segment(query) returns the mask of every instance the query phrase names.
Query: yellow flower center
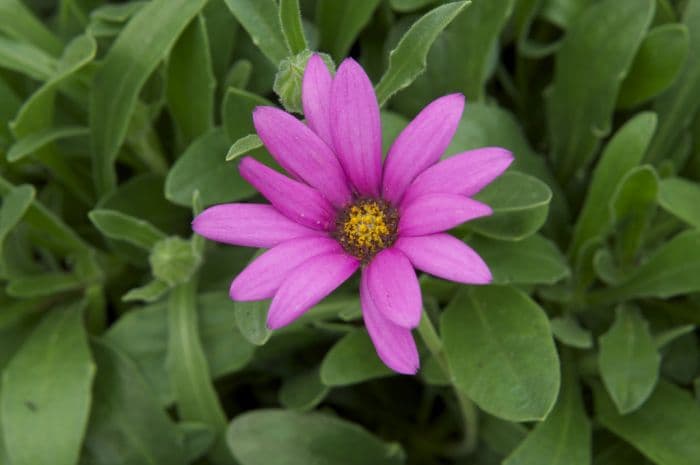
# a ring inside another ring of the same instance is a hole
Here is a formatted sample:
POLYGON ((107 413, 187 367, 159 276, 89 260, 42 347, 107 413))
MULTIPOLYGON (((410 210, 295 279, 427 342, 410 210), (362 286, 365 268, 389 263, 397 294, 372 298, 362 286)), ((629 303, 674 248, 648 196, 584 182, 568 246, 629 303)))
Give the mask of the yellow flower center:
POLYGON ((341 211, 336 221, 336 227, 335 236, 346 251, 366 263, 375 255, 382 250, 392 245, 396 238, 396 229, 398 221, 398 215, 396 210, 384 200, 366 199, 360 199, 341 211))

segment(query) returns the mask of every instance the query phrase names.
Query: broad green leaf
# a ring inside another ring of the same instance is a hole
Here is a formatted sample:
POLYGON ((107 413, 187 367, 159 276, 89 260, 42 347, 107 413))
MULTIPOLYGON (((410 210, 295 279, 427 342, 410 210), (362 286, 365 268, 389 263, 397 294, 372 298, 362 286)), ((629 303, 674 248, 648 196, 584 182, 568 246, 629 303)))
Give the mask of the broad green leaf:
POLYGON ((487 414, 480 415, 479 434, 481 440, 492 450, 500 455, 505 456, 509 455, 525 438, 528 432, 526 427, 518 423, 509 422, 487 414))
POLYGON ((316 23, 319 28, 320 38, 320 49, 326 51, 338 62, 345 58, 359 33, 371 19, 374 12, 379 4, 379 0, 363 0, 352 2, 347 2, 332 0, 319 0, 317 4, 316 17, 316 23))
POLYGON ((107 340, 98 339, 93 342, 92 349, 98 369, 93 392, 94 402, 83 450, 83 458, 86 463, 98 465, 185 465, 185 457, 182 439, 176 426, 158 403, 157 399, 138 367, 107 340))
POLYGON ((538 424, 509 456, 503 461, 503 465, 591 465, 591 425, 585 410, 578 384, 578 380, 571 365, 573 361, 569 356, 566 362, 562 385, 557 402, 552 411, 543 422, 538 424))
POLYGON ((469 8, 457 16, 447 32, 447 39, 455 53, 449 74, 454 73, 457 79, 458 89, 462 90, 469 101, 479 100, 483 102, 486 82, 493 69, 494 57, 498 55, 499 37, 513 9, 514 0, 473 0, 469 8), (470 37, 465 42, 464 37, 470 37))
POLYGON ((700 228, 700 210, 698 207, 700 204, 700 186, 697 182, 693 182, 680 178, 667 178, 660 181, 659 190, 659 204, 663 209, 696 228, 700 228))
POLYGON ((211 427, 203 423, 195 422, 179 422, 178 427, 182 432, 184 436, 184 446, 186 457, 186 461, 190 463, 200 458, 207 452, 214 442, 216 438, 216 433, 211 427))
POLYGON ((621 83, 629 68, 650 23, 654 9, 654 1, 622 2, 618 0, 603 0, 588 7, 577 17, 568 30, 556 57, 553 87, 548 98, 548 117, 553 159, 559 179, 566 182, 579 170, 586 166, 594 154, 600 139, 609 133, 612 115, 621 83))
POLYGON ((148 2, 144 0, 136 0, 130 2, 119 4, 106 4, 98 7, 91 12, 91 16, 92 18, 112 23, 123 23, 127 21, 146 5, 148 2))
POLYGON ((89 128, 75 126, 75 127, 48 128, 31 134, 25 137, 23 137, 11 146, 7 154, 8 161, 13 162, 17 161, 41 149, 47 145, 62 139, 77 137, 84 137, 90 134, 89 128))
MULTIPOLYGON (((165 370, 168 339, 168 310, 165 302, 155 304, 139 308, 119 319, 109 330, 105 336, 108 341, 133 359, 137 364, 163 405, 173 402, 173 394, 168 375, 165 370)), ((225 292, 199 294, 197 301, 197 308, 199 323, 199 334, 207 360, 211 375, 214 378, 239 370, 249 362, 253 354, 253 346, 243 338, 237 329, 234 312, 234 304, 225 292)))
POLYGON ((313 369, 306 372, 303 372, 286 379, 282 385, 279 392, 279 398, 280 404, 287 408, 302 411, 307 411, 312 409, 321 402, 328 392, 330 388, 321 382, 318 369, 313 369))
POLYGON ((246 135, 254 132, 252 113, 256 106, 270 106, 273 104, 259 95, 231 87, 227 89, 222 107, 222 113, 223 127, 226 135, 231 143, 246 135))
POLYGON ((498 417, 512 421, 528 421, 544 419, 552 408, 557 398, 560 382, 558 357, 547 318, 543 310, 526 295, 512 287, 498 286, 463 288, 451 302, 443 314, 440 325, 446 353, 453 375, 455 386, 462 390, 482 409, 498 417))
POLYGON ((679 326, 662 331, 654 335, 654 342, 657 349, 660 349, 669 344, 678 338, 693 332, 695 328, 695 324, 689 324, 685 325, 679 326))
POLYGON ((93 137, 91 145, 95 183, 98 193, 104 194, 114 189, 116 184, 116 176, 114 164, 120 148, 126 137, 129 124, 136 105, 139 93, 149 76, 166 55, 190 21, 197 15, 207 1, 204 0, 154 0, 138 11, 123 29, 106 55, 94 77, 90 105, 90 125, 93 137))
POLYGON ((170 285, 162 281, 156 279, 143 286, 129 290, 126 294, 123 295, 122 300, 126 302, 133 301, 141 301, 149 303, 156 301, 166 293, 170 289, 170 285))
POLYGON ((321 381, 328 386, 344 386, 358 383, 379 377, 389 376, 394 373, 386 367, 377 356, 376 351, 366 331, 357 330, 348 334, 336 343, 328 352, 322 361, 320 372, 321 381))
POLYGON ((467 223, 463 227, 493 239, 517 241, 528 237, 535 233, 546 221, 552 196, 552 192, 545 183, 534 177, 514 171, 509 171, 502 175, 474 197, 493 208, 493 213, 490 217, 481 218, 467 223))
POLYGON ((114 210, 102 209, 97 209, 89 212, 88 217, 98 230, 108 237, 114 239, 123 240, 141 248, 149 252, 158 241, 164 239, 166 235, 148 222, 114 210))
POLYGON ((430 4, 435 3, 435 0, 390 0, 390 4, 393 9, 400 12, 404 12, 413 11, 421 8, 425 6, 430 4))
POLYGON ((194 139, 210 130, 213 126, 214 110, 214 94, 216 85, 210 52, 210 46, 205 21, 200 14, 187 27, 179 37, 168 57, 167 72, 167 100, 171 115, 179 129, 183 144, 187 145, 194 139))
POLYGON ((73 274, 62 272, 51 272, 43 274, 26 276, 12 276, 6 290, 8 295, 19 298, 27 298, 44 296, 77 290, 81 289, 85 284, 81 279, 73 274))
POLYGON ((249 134, 242 137, 235 141, 229 148, 224 161, 231 161, 256 149, 263 147, 263 143, 257 134, 249 134))
POLYGON ((253 42, 270 61, 275 66, 289 54, 287 49, 279 18, 277 5, 274 0, 225 0, 228 7, 239 22, 248 33, 253 42))
POLYGON ((635 297, 654 297, 667 298, 677 295, 700 291, 700 281, 696 278, 700 272, 700 231, 686 231, 679 234, 664 244, 645 262, 633 271, 618 289, 611 290, 611 294, 619 300, 635 297))
POLYGON ((631 170, 621 181, 612 197, 609 205, 611 222, 615 226, 616 250, 620 263, 633 263, 637 252, 642 244, 644 234, 648 228, 656 209, 656 202, 659 181, 655 170, 648 164, 631 170))
MULTIPOLYGON (((92 246, 88 243, 58 217, 35 199, 27 210, 24 219, 37 233, 35 239, 56 252, 66 255, 73 253, 89 254, 92 250, 92 246)), ((10 183, 0 176, 0 195, 5 196, 15 187, 10 183)))
POLYGON ((239 24, 232 16, 225 0, 209 0, 202 12, 205 20, 208 37, 208 42, 210 47, 211 63, 219 90, 225 90, 229 85, 224 85, 225 79, 231 63, 232 53, 236 44, 239 34, 241 34, 239 24))
POLYGON ((244 59, 240 59, 233 64, 227 74, 224 83, 224 88, 226 89, 232 87, 240 89, 244 89, 247 88, 250 81, 253 70, 253 66, 250 60, 244 59))
POLYGON ((628 443, 621 441, 617 441, 600 448, 600 449, 593 458, 593 465, 651 465, 651 462, 633 448, 628 443))
POLYGON ((55 307, 47 315, 14 357, 3 373, 2 394, 2 420, 5 446, 13 465, 35 465, 40 464, 73 465, 77 462, 86 428, 91 404, 91 387, 95 371, 82 321, 82 308, 78 304, 63 309, 55 307))
POLYGON ((403 463, 403 453, 399 445, 393 444, 388 445, 356 424, 335 417, 320 413, 299 413, 291 411, 267 409, 252 411, 238 416, 230 424, 227 436, 229 446, 237 460, 246 465, 361 465, 383 465, 403 463))
POLYGON ((700 0, 689 0, 686 5, 683 17, 683 23, 686 27, 689 35, 688 52, 683 68, 671 87, 655 100, 653 108, 659 116, 660 122, 658 130, 647 152, 647 159, 657 164, 671 156, 676 149, 678 141, 690 126, 694 116, 700 108, 700 54, 694 52, 700 47, 700 0))
POLYGON ((627 108, 633 107, 661 93, 671 85, 681 69, 687 56, 689 39, 686 26, 678 24, 666 24, 652 29, 642 42, 636 55, 628 74, 622 83, 617 103, 618 107, 627 108))
POLYGON ((593 341, 591 332, 581 327, 574 317, 570 315, 571 316, 564 316, 551 319, 550 323, 554 336, 561 342, 569 346, 581 349, 590 349, 593 345, 593 341))
POLYGON ((469 3, 465 1, 448 3, 435 8, 416 21, 401 39, 396 47, 391 52, 389 58, 389 65, 375 89, 380 106, 385 104, 392 95, 411 84, 426 68, 426 58, 432 44, 443 30, 469 3))
POLYGON ((63 47, 62 43, 45 24, 41 22, 21 0, 0 0, 0 17, 4 19, 0 24, 0 29, 10 37, 26 42, 35 46, 54 56, 59 55, 63 47))
POLYGON ((644 406, 635 412, 625 415, 619 414, 614 405, 600 384, 594 384, 596 418, 602 425, 621 437, 658 465, 696 465, 700 459, 700 405, 681 389, 665 381, 660 381, 656 389, 644 406))
POLYGON ((48 80, 53 73, 56 66, 56 60, 44 51, 27 43, 10 39, 0 36, 0 69, 7 69, 24 74, 36 80, 41 81, 48 80))
POLYGON ((35 197, 35 188, 31 185, 23 185, 14 187, 2 195, 2 204, 0 204, 0 252, 1 254, 3 244, 6 237, 15 226, 21 221, 35 197))
POLYGON ((303 30, 301 13, 299 4, 299 0, 281 0, 279 6, 280 25, 286 41, 289 51, 294 55, 306 50, 308 46, 303 30))
POLYGON ((270 300, 261 300, 263 301, 239 302, 235 302, 234 311, 236 324, 243 337, 249 342, 257 346, 264 345, 271 336, 271 332, 266 325, 267 311, 270 304, 270 300))
POLYGON ((494 284, 506 284, 510 283, 525 284, 553 284, 566 277, 570 274, 566 260, 553 242, 540 235, 536 234, 517 242, 501 241, 475 235, 466 241, 487 263, 491 271, 494 284))
POLYGON ((594 169, 583 207, 576 223, 570 249, 570 257, 577 257, 582 246, 588 241, 604 234, 609 224, 608 220, 609 212, 600 206, 607 204, 617 188, 620 179, 641 162, 656 127, 656 115, 649 112, 640 113, 619 129, 605 148, 601 157, 594 169))
POLYGON ((237 201, 249 197, 255 193, 255 189, 241 178, 235 165, 227 163, 224 157, 228 146, 228 139, 221 129, 217 129, 200 137, 192 143, 169 171, 165 184, 165 197, 173 203, 183 206, 190 206, 194 192, 199 190, 201 202, 205 205, 237 201))
POLYGON ((598 357, 598 361, 602 380, 621 414, 627 414, 639 408, 651 394, 657 382, 660 363, 660 357, 646 321, 637 309, 622 306, 617 309, 615 321, 611 327, 599 340, 600 349, 598 357))

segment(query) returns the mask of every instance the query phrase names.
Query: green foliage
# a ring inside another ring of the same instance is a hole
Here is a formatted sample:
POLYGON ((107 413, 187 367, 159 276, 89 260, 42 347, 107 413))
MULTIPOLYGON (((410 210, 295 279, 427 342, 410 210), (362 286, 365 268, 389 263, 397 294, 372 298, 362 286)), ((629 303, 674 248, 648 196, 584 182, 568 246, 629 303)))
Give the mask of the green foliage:
POLYGON ((113 2, 98 0, 0 0, 0 465, 370 464, 589 465, 697 465, 700 461, 700 54, 700 0, 160 0, 113 2), (310 54, 320 53, 331 71, 350 55, 367 69, 380 101, 384 154, 415 114, 436 97, 459 91, 468 101, 445 158, 488 145, 511 150, 515 161, 506 173, 474 196, 493 207, 494 215, 466 223, 450 231, 484 258, 494 278, 489 286, 467 286, 420 274, 424 313, 414 335, 422 361, 416 377, 398 376, 381 362, 363 324, 357 277, 350 280, 288 327, 272 332, 265 324, 270 301, 232 302, 227 293, 231 281, 256 256, 250 249, 216 244, 192 233, 191 218, 212 204, 264 201, 238 173, 238 158, 249 155, 279 170, 253 128, 252 110, 259 105, 279 106, 303 119, 302 78, 310 54))

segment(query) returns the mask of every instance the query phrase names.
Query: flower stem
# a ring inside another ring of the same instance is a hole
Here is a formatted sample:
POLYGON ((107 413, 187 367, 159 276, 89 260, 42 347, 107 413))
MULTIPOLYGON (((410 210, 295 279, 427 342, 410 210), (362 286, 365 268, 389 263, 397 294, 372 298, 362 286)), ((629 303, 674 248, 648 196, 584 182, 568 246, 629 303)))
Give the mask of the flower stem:
POLYGON ((445 375, 451 382, 462 415, 464 434, 462 441, 452 452, 456 455, 468 455, 476 450, 478 434, 478 411, 470 398, 453 383, 453 377, 444 352, 442 342, 428 314, 424 311, 419 325, 417 329, 426 346, 439 365, 445 375))

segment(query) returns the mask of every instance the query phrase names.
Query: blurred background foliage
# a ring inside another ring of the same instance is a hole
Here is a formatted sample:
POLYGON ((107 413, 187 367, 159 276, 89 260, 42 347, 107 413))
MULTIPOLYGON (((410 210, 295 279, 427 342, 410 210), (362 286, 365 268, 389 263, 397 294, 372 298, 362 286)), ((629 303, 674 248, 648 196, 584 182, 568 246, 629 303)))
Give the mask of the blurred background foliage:
POLYGON ((450 3, 433 0, 161 0, 109 3, 103 0, 0 0, 0 371, 0 463, 4 465, 145 464, 313 464, 697 465, 700 461, 700 119, 700 0, 476 0, 450 3), (419 331, 423 368, 415 378, 394 376, 379 361, 361 323, 356 281, 349 283, 288 328, 271 334, 264 325, 267 302, 232 303, 226 294, 230 280, 254 256, 251 250, 208 243, 190 234, 191 216, 210 204, 256 199, 255 191, 239 177, 234 159, 245 153, 272 164, 252 128, 251 109, 267 103, 299 113, 300 81, 310 51, 321 51, 330 66, 353 55, 373 78, 381 104, 385 150, 411 117, 432 99, 450 92, 464 92, 469 103, 447 156, 481 146, 503 146, 515 153, 515 166, 479 195, 496 213, 453 230, 483 256, 494 272, 494 285, 475 289, 421 276, 426 314, 419 331))

